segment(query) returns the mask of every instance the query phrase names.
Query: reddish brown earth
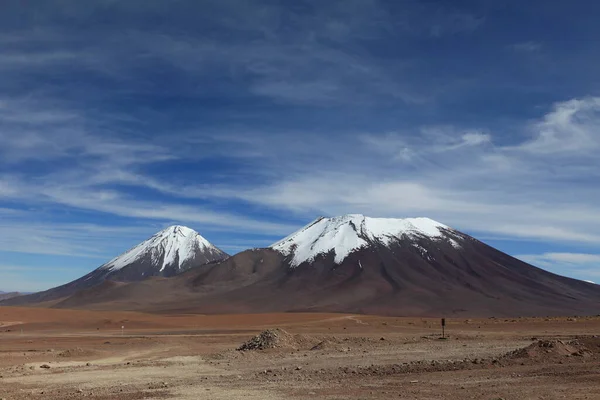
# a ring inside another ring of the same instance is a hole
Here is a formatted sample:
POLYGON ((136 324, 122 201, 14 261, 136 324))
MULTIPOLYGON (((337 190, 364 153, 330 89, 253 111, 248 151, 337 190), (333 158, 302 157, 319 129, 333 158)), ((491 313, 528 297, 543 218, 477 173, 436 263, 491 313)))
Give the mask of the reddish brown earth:
POLYGON ((0 307, 0 399, 145 399, 160 398, 183 399, 449 399, 600 399, 600 337, 600 317, 485 319, 448 319, 447 339, 440 340, 439 319, 386 317, 338 314, 178 315, 155 315, 139 313, 0 307), (263 350, 237 351, 238 347, 262 331, 277 328, 274 342, 269 341, 263 350))

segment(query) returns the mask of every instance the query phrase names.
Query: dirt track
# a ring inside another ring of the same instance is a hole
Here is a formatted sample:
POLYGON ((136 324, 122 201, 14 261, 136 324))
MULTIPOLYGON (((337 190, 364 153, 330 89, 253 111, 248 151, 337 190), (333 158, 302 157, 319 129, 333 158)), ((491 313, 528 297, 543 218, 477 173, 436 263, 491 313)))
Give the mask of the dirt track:
POLYGON ((0 308, 0 398, 9 399, 141 399, 164 398, 187 399, 365 399, 369 398, 442 399, 600 399, 600 338, 600 318, 552 318, 448 320, 448 340, 439 340, 439 320, 330 314, 278 314, 210 316, 192 315, 162 316, 133 313, 10 308, 0 308), (275 327, 283 329, 276 347, 263 350, 237 351, 238 346, 262 330, 275 327), (529 347, 523 351, 510 354, 515 350, 529 347), (538 342, 547 339, 563 341, 538 342))

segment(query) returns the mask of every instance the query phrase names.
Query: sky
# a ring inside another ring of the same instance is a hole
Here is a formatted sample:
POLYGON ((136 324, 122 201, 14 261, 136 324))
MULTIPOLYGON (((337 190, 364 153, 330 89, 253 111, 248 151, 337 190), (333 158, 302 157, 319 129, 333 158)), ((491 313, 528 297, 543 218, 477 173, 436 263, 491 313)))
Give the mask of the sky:
POLYGON ((138 0, 38 1, 2 0, 0 16, 0 290, 34 291, 56 286, 83 275, 171 224, 187 225, 230 254, 252 247, 265 247, 318 217, 358 213, 374 217, 429 217, 471 235, 507 253, 558 274, 600 282, 600 44, 599 3, 594 1, 524 1, 246 0, 138 0))

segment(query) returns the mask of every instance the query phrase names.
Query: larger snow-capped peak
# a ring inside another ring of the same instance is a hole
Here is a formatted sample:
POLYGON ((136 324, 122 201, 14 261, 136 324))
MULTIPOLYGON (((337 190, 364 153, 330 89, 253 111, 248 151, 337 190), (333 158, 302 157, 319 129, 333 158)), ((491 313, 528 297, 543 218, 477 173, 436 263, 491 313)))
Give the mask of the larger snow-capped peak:
POLYGON ((98 269, 114 271, 119 270, 140 260, 149 258, 152 267, 160 267, 161 272, 168 266, 176 266, 179 270, 189 261, 193 260, 197 257, 198 253, 203 253, 209 258, 225 258, 226 254, 216 247, 194 230, 184 226, 175 225, 167 228, 157 233, 150 238, 124 253, 103 265, 98 269))
POLYGON ((368 246, 370 242, 378 242, 386 245, 395 240, 399 240, 402 236, 438 238, 442 236, 444 232, 452 229, 445 225, 428 218, 408 218, 404 219, 382 218, 373 218, 358 214, 350 214, 331 218, 320 217, 305 227, 278 242, 274 243, 271 248, 278 251, 287 256, 293 255, 290 266, 294 267, 306 262, 312 262, 320 254, 326 254, 334 251, 335 255, 334 262, 339 264, 352 252, 361 248, 368 246))

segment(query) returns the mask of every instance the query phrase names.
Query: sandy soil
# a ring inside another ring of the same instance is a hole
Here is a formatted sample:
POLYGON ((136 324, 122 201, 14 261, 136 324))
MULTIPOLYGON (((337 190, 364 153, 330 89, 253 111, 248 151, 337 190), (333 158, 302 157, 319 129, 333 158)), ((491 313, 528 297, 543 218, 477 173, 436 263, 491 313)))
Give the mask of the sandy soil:
POLYGON ((600 317, 447 320, 447 340, 440 339, 439 320, 331 314, 278 314, 205 316, 201 315, 155 315, 125 312, 104 312, 0 307, 0 399, 289 399, 528 399, 600 399, 600 337, 600 317), (275 347, 262 350, 237 351, 240 345, 262 331, 278 327, 275 347))

